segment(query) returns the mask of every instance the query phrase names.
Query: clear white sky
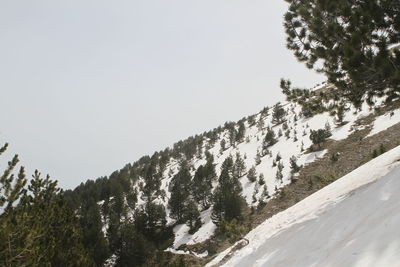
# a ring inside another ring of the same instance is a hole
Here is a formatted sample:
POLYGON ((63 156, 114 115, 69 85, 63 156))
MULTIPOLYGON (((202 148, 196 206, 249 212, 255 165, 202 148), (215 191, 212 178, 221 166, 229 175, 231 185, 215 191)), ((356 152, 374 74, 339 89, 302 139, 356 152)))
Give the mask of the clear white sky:
POLYGON ((66 1, 44 0, 1 0, 0 5, 0 142, 10 142, 11 150, 0 162, 2 168, 12 153, 18 152, 23 163, 31 173, 36 168, 58 180, 63 188, 73 188, 83 181, 107 175, 142 156, 164 148, 184 138, 213 128, 229 120, 235 121, 283 99, 279 87, 280 77, 291 78, 296 85, 311 87, 325 79, 307 69, 286 49, 282 20, 286 5, 283 0, 112 0, 70 0, 66 1))

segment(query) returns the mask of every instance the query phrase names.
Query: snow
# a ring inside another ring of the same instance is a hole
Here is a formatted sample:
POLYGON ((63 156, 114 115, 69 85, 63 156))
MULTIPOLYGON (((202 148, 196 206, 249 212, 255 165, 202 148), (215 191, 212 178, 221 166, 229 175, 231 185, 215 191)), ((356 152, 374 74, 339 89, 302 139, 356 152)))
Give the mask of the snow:
POLYGON ((220 254, 206 266, 212 266, 219 263, 228 253, 233 255, 223 266, 345 266, 400 266, 400 239, 397 234, 400 221, 400 197, 398 193, 400 186, 400 146, 399 146, 365 164, 338 180, 315 193, 288 209, 270 218, 244 236, 249 240, 249 244, 237 252, 231 251, 233 246, 220 254))
POLYGON ((208 251, 206 251, 202 253, 197 253, 190 251, 177 250, 172 248, 169 248, 164 251, 170 252, 175 254, 186 255, 193 255, 199 258, 204 258, 208 256, 208 251))
POLYGON ((187 244, 190 245, 202 242, 208 239, 214 232, 217 226, 212 222, 211 217, 211 208, 202 212, 200 216, 203 224, 200 228, 195 234, 191 235, 188 232, 190 228, 186 224, 181 224, 174 227, 175 240, 173 247, 176 249, 183 244, 187 244))
POLYGON ((387 129, 392 126, 400 122, 400 109, 396 109, 398 110, 393 111, 393 113, 389 112, 376 118, 373 124, 373 127, 371 131, 368 135, 367 137, 370 136, 374 135, 382 131, 387 129))
MULTIPOLYGON (((375 112, 365 103, 358 110, 348 102, 343 120, 348 123, 336 128, 336 119, 326 112, 307 118, 300 116, 302 109, 299 104, 285 101, 281 103, 287 112, 285 118, 290 131, 289 139, 285 135, 284 124, 274 125, 272 121, 272 109, 269 109, 269 115, 263 117, 264 128, 260 129, 257 125, 262 113, 254 115, 256 124, 251 126, 245 121, 246 133, 245 141, 229 148, 229 135, 228 131, 221 132, 215 144, 207 151, 214 156, 216 174, 219 176, 221 166, 225 159, 230 156, 235 157, 238 152, 244 159, 247 171, 254 165, 258 176, 263 173, 268 194, 273 198, 276 192, 285 185, 291 183, 292 175, 290 167, 290 160, 292 156, 296 157, 298 166, 309 164, 326 155, 327 150, 310 153, 304 152, 313 144, 309 138, 310 131, 324 128, 327 124, 331 129, 332 135, 329 139, 336 140, 342 140, 348 137, 355 130, 354 121, 375 112), (257 151, 261 151, 263 140, 268 126, 272 128, 279 142, 269 148, 271 155, 262 155, 260 164, 256 164, 257 151), (272 165, 278 154, 282 157, 281 162, 284 167, 282 171, 283 180, 276 180, 277 167, 272 165), (225 138, 227 149, 221 152, 220 145, 225 138), (282 136, 278 136, 278 132, 282 132, 282 136)), ((189 227, 183 224, 174 226, 175 241, 170 250, 175 251, 183 244, 194 244, 202 242, 208 239, 214 234, 216 227, 211 219, 211 209, 201 212, 202 227, 192 235, 188 233, 189 227)), ((155 200, 166 207, 168 225, 173 225, 176 221, 169 216, 168 201, 171 195, 168 187, 172 178, 179 170, 179 162, 175 159, 171 159, 164 172, 161 187, 166 193, 165 199, 160 198, 155 200)), ((262 195, 264 185, 259 185, 258 181, 254 182, 249 181, 246 174, 239 179, 243 189, 242 195, 249 206, 257 206, 260 200, 266 201, 262 195)), ((396 111, 394 116, 388 121, 388 116, 378 117, 371 132, 378 132, 400 121, 400 112, 396 111)), ((206 162, 204 154, 207 143, 207 138, 203 145, 203 152, 200 158, 195 157, 191 162, 195 169, 206 162)), ((138 206, 145 204, 139 189, 138 206)), ((384 98, 374 98, 376 105, 382 105, 384 98)), ((333 105, 336 101, 330 100, 323 105, 333 105)), ((316 90, 330 85, 322 84, 314 89, 316 90)), ((141 178, 134 186, 138 189, 138 183, 145 181, 141 178)), ((216 180, 213 184, 214 190, 218 183, 216 180)), ((196 170, 191 170, 193 176, 196 170)))

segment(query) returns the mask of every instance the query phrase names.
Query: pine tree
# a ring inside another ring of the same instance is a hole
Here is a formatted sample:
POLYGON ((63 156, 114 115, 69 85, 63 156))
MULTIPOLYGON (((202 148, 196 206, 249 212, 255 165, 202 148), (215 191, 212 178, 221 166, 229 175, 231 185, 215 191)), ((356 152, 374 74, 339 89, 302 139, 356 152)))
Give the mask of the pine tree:
POLYGON ((226 149, 226 143, 225 139, 222 139, 220 143, 220 154, 222 154, 226 149))
MULTIPOLYGON (((16 155, 0 178, 1 189, 0 193, 1 205, 4 209, 0 217, 0 266, 93 266, 93 262, 89 258, 82 244, 82 238, 78 219, 75 213, 69 208, 58 187, 56 181, 52 181, 48 175, 45 179, 40 177, 40 173, 36 171, 26 189, 26 178, 22 166, 16 179, 12 173, 19 161, 16 155)), ((0 153, 4 152, 7 146, 0 149, 0 153)))
POLYGON ((186 223, 190 228, 190 229, 189 233, 193 234, 201 225, 200 214, 198 210, 197 204, 192 200, 189 200, 188 205, 187 203, 186 211, 184 215, 186 223))
MULTIPOLYGON (((18 155, 15 155, 11 161, 9 162, 7 167, 2 176, 0 176, 0 210, 2 209, 6 212, 13 207, 13 205, 21 196, 25 194, 25 186, 27 182, 25 175, 24 167, 20 167, 19 173, 16 179, 12 173, 15 168, 19 162, 18 155)), ((0 149, 0 156, 6 151, 8 147, 8 142, 2 147, 0 149)))
POLYGON ((170 217, 177 220, 177 222, 182 223, 184 218, 185 213, 190 199, 191 193, 192 179, 186 162, 181 165, 179 172, 175 175, 171 181, 172 186, 171 189, 171 196, 168 202, 168 206, 170 210, 170 217))
POLYGON ((290 131, 289 128, 286 132, 285 130, 285 136, 287 140, 290 138, 290 131))
POLYGON ((261 156, 259 151, 257 150, 255 158, 255 164, 257 165, 261 164, 261 156))
POLYGON ((264 184, 262 193, 261 198, 262 196, 263 200, 270 198, 270 196, 268 192, 267 186, 264 184))
POLYGON ((87 201, 83 202, 82 206, 79 210, 79 217, 80 225, 82 230, 83 238, 83 245, 87 250, 89 254, 90 258, 92 258, 96 266, 102 266, 104 262, 109 256, 108 243, 102 231, 103 225, 101 218, 100 211, 98 206, 94 199, 88 199, 87 201))
POLYGON ((257 179, 257 175, 255 166, 252 166, 249 170, 247 176, 248 180, 251 182, 255 182, 257 179))
POLYGON ((331 132, 326 129, 319 129, 317 130, 311 130, 310 137, 310 139, 313 143, 314 144, 318 145, 319 150, 321 147, 321 143, 325 142, 327 138, 328 138, 332 135, 331 132))
POLYGON ((135 209, 138 198, 138 193, 136 188, 134 188, 131 186, 126 194, 126 198, 127 206, 132 210, 134 210, 135 209))
POLYGON ((211 154, 207 156, 207 161, 205 165, 200 165, 196 171, 193 179, 192 190, 192 194, 194 198, 203 208, 203 209, 207 209, 210 205, 212 194, 211 189, 212 191, 212 185, 216 178, 216 175, 213 156, 211 154))
POLYGON ((234 177, 236 177, 238 179, 243 176, 246 170, 246 166, 244 161, 239 152, 237 152, 236 155, 236 157, 234 165, 234 177))
POLYGON ((276 160, 275 158, 276 162, 279 162, 282 158, 279 152, 278 152, 276 156, 276 160))
POLYGON ((247 119, 247 121, 250 127, 254 125, 255 123, 255 115, 251 115, 253 116, 249 116, 247 119))
POLYGON ((275 132, 269 127, 267 127, 267 132, 263 141, 263 154, 265 155, 268 148, 272 146, 277 143, 277 140, 275 136, 275 132))
POLYGON ((245 124, 244 124, 243 120, 242 120, 238 122, 238 128, 236 136, 236 142, 240 143, 244 141, 245 136, 246 132, 245 124))
POLYGON ((283 167, 282 163, 278 162, 277 167, 276 180, 282 182, 283 176, 282 172, 283 168, 283 167))
POLYGON ((237 131, 233 123, 231 126, 230 124, 229 131, 229 140, 230 146, 235 147, 237 139, 237 131))
POLYGON ((258 184, 260 185, 260 186, 265 184, 264 175, 261 173, 259 176, 258 184))
POLYGON ((294 51, 294 55, 308 67, 326 74, 330 82, 343 91, 344 95, 348 97, 354 104, 360 105, 364 95, 372 96, 376 94, 381 94, 385 89, 390 99, 397 97, 400 88, 400 50, 389 50, 389 46, 400 42, 400 25, 399 21, 400 5, 399 0, 392 0, 372 1, 368 0, 352 1, 343 0, 331 1, 308 0, 304 1, 290 1, 284 24, 287 35, 287 47, 294 51))
POLYGON ((252 198, 252 203, 258 202, 257 201, 257 195, 259 191, 258 189, 258 185, 256 184, 254 187, 252 198))
POLYGON ((166 214, 165 209, 163 205, 150 202, 141 207, 136 209, 134 217, 135 226, 139 232, 144 234, 148 240, 155 242, 159 241, 160 237, 159 237, 166 228, 165 228, 167 220, 166 219, 166 214))
POLYGON ((265 118, 265 117, 269 116, 269 107, 264 107, 260 114, 261 114, 261 116, 265 118))
POLYGON ((337 109, 336 116, 337 114, 337 120, 336 120, 339 125, 343 123, 344 115, 344 113, 345 109, 343 104, 340 104, 337 109))
POLYGON ((221 173, 218 179, 219 183, 214 192, 213 197, 213 205, 212 218, 217 224, 223 220, 227 221, 231 221, 233 219, 239 219, 241 215, 242 211, 243 201, 241 194, 242 189, 239 180, 234 177, 233 171, 234 167, 234 163, 231 156, 226 158, 221 167, 221 173))
POLYGON ((272 122, 276 124, 279 124, 284 122, 284 118, 286 114, 285 110, 284 109, 281 105, 282 104, 278 103, 274 106, 272 116, 272 122))
POLYGON ((300 172, 299 171, 301 167, 302 166, 298 166, 297 162, 297 158, 294 156, 293 155, 290 159, 290 164, 291 172, 294 173, 300 172))
POLYGON ((155 252, 155 248, 153 244, 147 240, 143 234, 138 231, 134 224, 128 222, 124 222, 121 227, 121 233, 120 248, 116 252, 117 258, 115 264, 116 267, 135 266, 143 266, 149 258, 153 256, 155 252))
POLYGON ((262 114, 260 114, 259 119, 257 123, 257 126, 259 131, 263 131, 265 123, 264 124, 264 120, 262 114))
POLYGON ((141 188, 140 188, 147 203, 151 202, 163 194, 162 190, 160 189, 161 183, 161 174, 157 171, 157 167, 158 161, 157 157, 154 155, 151 159, 149 164, 146 165, 143 170, 144 172, 143 179, 144 177, 144 183, 143 183, 141 188))

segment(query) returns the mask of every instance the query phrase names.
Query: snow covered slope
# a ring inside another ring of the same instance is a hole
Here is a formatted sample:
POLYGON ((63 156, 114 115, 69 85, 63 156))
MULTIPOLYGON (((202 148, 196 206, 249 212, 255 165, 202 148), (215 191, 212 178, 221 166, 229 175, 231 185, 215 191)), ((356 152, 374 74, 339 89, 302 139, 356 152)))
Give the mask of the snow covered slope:
POLYGON ((398 233, 400 222, 400 146, 399 146, 367 163, 288 209, 270 218, 246 235, 249 242, 247 246, 237 251, 232 249, 235 245, 221 253, 211 262, 207 266, 221 265, 228 266, 297 266, 328 266, 387 267, 400 266, 400 237, 398 233))
MULTIPOLYGON (((160 196, 154 201, 164 206, 166 210, 168 225, 173 225, 175 238, 173 244, 168 250, 175 253, 198 255, 191 252, 182 245, 193 245, 201 243, 211 238, 214 234, 217 227, 211 219, 212 207, 204 210, 199 206, 201 226, 195 233, 189 234, 189 227, 185 224, 176 224, 170 213, 168 202, 171 197, 170 185, 174 175, 178 173, 182 159, 188 160, 192 177, 199 166, 206 163, 206 152, 213 156, 216 173, 219 177, 222 163, 231 155, 234 159, 238 153, 246 165, 243 174, 239 179, 242 187, 242 195, 248 206, 256 207, 261 203, 265 203, 274 198, 281 188, 291 183, 296 174, 290 167, 293 158, 299 166, 305 166, 324 156, 329 151, 323 150, 310 153, 308 149, 312 144, 310 137, 311 131, 326 128, 330 129, 332 134, 329 139, 337 141, 345 139, 350 135, 363 127, 372 127, 370 137, 400 122, 400 109, 387 113, 376 118, 372 125, 357 125, 357 120, 372 114, 376 114, 375 110, 385 106, 384 102, 387 97, 375 98, 374 106, 368 106, 366 102, 358 108, 340 98, 319 99, 320 92, 310 95, 307 101, 317 101, 324 107, 322 111, 306 116, 302 105, 295 101, 285 101, 280 104, 285 112, 284 123, 276 123, 273 119, 273 108, 266 108, 257 114, 244 118, 233 125, 234 132, 238 132, 240 128, 238 123, 242 122, 245 129, 243 138, 232 143, 232 138, 236 135, 226 126, 217 128, 215 139, 205 135, 201 136, 202 140, 195 155, 189 158, 184 155, 170 157, 165 166, 160 172, 161 180, 161 189, 165 191, 165 197, 160 196), (268 147, 268 154, 264 150, 263 144, 269 128, 276 136, 276 143, 268 147), (338 121, 338 114, 333 112, 340 104, 344 107, 342 121, 338 121), (247 174, 251 168, 255 170, 257 179, 248 179, 247 174)), ((138 192, 138 208, 146 202, 139 185, 146 183, 144 177, 140 176, 133 185, 138 192)), ((311 91, 321 90, 329 85, 324 84, 311 91)), ((217 186, 219 181, 213 181, 213 191, 217 186)), ((201 257, 206 257, 209 253, 205 251, 201 257)))

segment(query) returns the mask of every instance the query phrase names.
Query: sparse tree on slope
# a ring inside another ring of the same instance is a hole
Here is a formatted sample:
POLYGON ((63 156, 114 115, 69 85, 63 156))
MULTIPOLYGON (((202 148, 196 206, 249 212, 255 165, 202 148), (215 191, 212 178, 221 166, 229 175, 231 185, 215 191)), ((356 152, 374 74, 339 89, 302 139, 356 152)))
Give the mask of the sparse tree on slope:
POLYGON ((269 126, 267 129, 267 132, 264 139, 263 144, 263 154, 266 154, 266 152, 270 146, 271 146, 278 142, 277 141, 274 130, 272 130, 269 126))
POLYGON ((330 131, 329 131, 326 129, 320 129, 316 130, 311 130, 310 137, 310 139, 313 143, 314 144, 318 145, 319 150, 321 147, 321 143, 325 142, 327 138, 329 138, 331 135, 330 131))
POLYGON ((247 175, 248 180, 251 182, 255 182, 257 179, 257 174, 255 166, 254 166, 252 167, 251 167, 247 175))
POLYGON ((282 104, 278 103, 274 106, 272 116, 272 122, 276 124, 279 124, 284 122, 284 120, 286 113, 284 109, 281 105, 282 104))

